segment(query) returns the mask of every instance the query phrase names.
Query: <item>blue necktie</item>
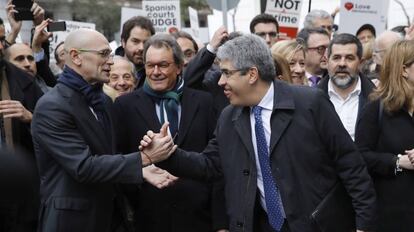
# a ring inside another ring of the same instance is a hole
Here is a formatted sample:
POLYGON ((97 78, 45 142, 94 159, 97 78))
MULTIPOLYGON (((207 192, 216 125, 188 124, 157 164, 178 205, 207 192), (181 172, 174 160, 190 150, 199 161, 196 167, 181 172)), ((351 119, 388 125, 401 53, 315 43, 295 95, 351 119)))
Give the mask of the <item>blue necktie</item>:
POLYGON ((268 215, 269 223, 275 230, 280 231, 282 227, 284 221, 284 217, 282 211, 282 206, 281 199, 279 193, 278 188, 272 175, 270 166, 269 157, 269 149, 267 145, 261 114, 262 108, 258 106, 254 106, 253 110, 255 121, 255 128, 257 148, 258 156, 262 174, 264 189, 266 206, 268 215))

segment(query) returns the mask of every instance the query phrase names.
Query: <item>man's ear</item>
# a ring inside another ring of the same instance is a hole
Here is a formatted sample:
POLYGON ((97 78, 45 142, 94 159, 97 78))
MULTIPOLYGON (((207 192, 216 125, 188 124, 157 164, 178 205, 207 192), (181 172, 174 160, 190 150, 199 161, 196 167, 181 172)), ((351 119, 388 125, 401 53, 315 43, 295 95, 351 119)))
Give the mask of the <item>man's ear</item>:
POLYGON ((257 82, 259 78, 259 73, 257 67, 252 67, 246 72, 248 72, 249 84, 253 84, 257 82))
POLYGON ((125 50, 126 43, 124 39, 121 39, 121 44, 122 48, 124 48, 125 50))
POLYGON ((79 57, 80 52, 75 49, 71 49, 69 52, 69 56, 73 64, 78 65, 76 66, 80 66, 82 62, 82 60, 80 56, 79 57))

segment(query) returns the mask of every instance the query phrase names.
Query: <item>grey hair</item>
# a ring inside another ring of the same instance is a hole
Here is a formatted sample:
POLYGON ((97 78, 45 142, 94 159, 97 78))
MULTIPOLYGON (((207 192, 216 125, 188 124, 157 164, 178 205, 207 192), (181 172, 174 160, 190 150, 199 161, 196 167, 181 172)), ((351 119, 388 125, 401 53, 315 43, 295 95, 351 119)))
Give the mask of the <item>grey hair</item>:
POLYGON ((265 41, 260 37, 256 35, 252 34, 242 35, 224 43, 225 44, 218 48, 217 57, 220 61, 226 60, 231 61, 235 69, 242 70, 246 70, 252 67, 256 67, 258 69, 259 75, 261 79, 267 82, 271 82, 274 78, 276 74, 273 59, 269 48, 265 41))
POLYGON ((319 10, 315 9, 317 10, 313 10, 306 15, 304 21, 304 28, 314 28, 314 23, 315 19, 316 19, 320 18, 325 19, 329 18, 332 19, 332 16, 327 12, 323 10, 319 10))
POLYGON ((133 76, 136 77, 136 68, 134 64, 128 59, 125 57, 117 55, 116 54, 113 58, 113 61, 116 62, 116 60, 122 60, 127 62, 131 67, 131 71, 133 76))
POLYGON ((180 46, 179 45, 176 41, 174 37, 169 34, 165 33, 159 33, 152 36, 146 41, 144 45, 143 56, 144 63, 145 63, 147 58, 146 55, 147 51, 151 46, 158 49, 159 48, 164 48, 171 49, 173 53, 174 63, 180 67, 182 67, 182 66, 184 62, 183 58, 184 56, 180 46))

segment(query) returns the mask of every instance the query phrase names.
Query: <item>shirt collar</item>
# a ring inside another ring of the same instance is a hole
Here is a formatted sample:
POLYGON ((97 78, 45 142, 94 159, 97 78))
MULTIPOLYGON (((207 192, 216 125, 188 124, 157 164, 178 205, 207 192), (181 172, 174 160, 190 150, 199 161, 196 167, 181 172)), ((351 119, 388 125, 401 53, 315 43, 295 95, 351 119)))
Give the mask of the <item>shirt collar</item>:
MULTIPOLYGON (((361 83, 360 78, 361 77, 357 76, 357 82, 356 86, 352 92, 348 95, 348 97, 350 96, 357 95, 359 96, 361 92, 361 83)), ((337 96, 339 96, 340 95, 336 92, 332 82, 331 78, 329 78, 328 87, 328 93, 330 97, 333 94, 337 96)))
POLYGON ((265 95, 259 103, 258 106, 262 107, 264 109, 269 110, 273 110, 274 98, 274 86, 272 81, 271 84, 268 89, 266 94, 265 95))

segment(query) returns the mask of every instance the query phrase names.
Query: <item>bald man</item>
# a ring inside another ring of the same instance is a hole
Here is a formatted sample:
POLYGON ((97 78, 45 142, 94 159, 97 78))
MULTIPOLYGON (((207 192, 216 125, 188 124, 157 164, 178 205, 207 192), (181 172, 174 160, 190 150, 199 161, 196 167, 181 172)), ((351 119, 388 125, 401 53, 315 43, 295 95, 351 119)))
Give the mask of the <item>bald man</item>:
POLYGON ((175 147, 170 136, 168 136, 166 123, 161 129, 162 137, 149 149, 124 155, 112 153, 112 126, 107 104, 108 102, 102 91, 102 83, 109 81, 109 75, 113 62, 108 41, 101 33, 91 30, 82 29, 70 33, 65 41, 65 48, 67 52, 64 69, 55 88, 47 92, 39 101, 33 115, 32 130, 36 158, 40 175, 41 209, 39 231, 45 232, 66 231, 105 231, 122 230, 124 220, 114 217, 117 213, 114 209, 114 199, 118 199, 115 184, 121 183, 138 184, 142 183, 142 168, 160 160, 160 156, 168 154, 174 151, 175 147))

